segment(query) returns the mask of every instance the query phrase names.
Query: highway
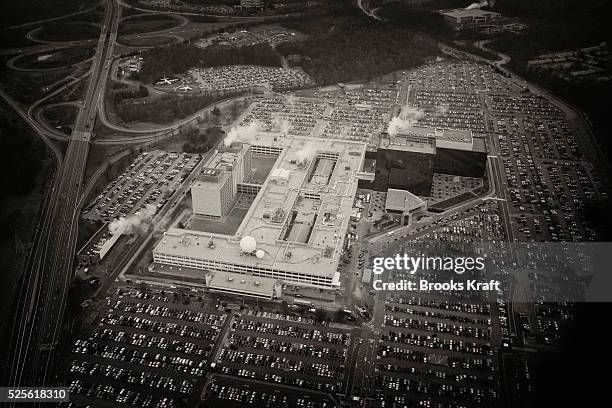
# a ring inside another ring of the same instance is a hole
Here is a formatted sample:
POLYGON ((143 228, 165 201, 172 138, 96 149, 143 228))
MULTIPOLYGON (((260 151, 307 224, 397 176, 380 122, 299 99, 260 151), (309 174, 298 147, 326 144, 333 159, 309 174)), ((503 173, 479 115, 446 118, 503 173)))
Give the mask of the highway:
POLYGON ((56 347, 61 344, 63 323, 68 291, 73 275, 73 265, 78 233, 79 204, 91 139, 91 132, 95 123, 99 95, 103 92, 111 64, 121 10, 114 0, 107 0, 106 13, 91 69, 91 74, 84 102, 79 114, 61 166, 58 170, 55 184, 50 194, 49 201, 26 268, 19 286, 15 320, 11 329, 8 372, 5 384, 12 386, 48 386, 55 383, 54 371, 57 357, 56 347))

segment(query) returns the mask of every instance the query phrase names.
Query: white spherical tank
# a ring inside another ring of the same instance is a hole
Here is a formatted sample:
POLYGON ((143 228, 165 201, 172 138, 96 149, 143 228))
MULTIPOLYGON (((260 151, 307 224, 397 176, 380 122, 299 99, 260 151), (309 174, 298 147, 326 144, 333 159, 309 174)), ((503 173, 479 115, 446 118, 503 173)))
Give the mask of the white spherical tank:
POLYGON ((256 251, 256 257, 260 259, 264 257, 265 256, 265 252, 261 249, 256 251))
POLYGON ((241 239, 240 243, 240 247, 243 252, 250 253, 256 250, 256 239, 251 236, 246 236, 241 239))

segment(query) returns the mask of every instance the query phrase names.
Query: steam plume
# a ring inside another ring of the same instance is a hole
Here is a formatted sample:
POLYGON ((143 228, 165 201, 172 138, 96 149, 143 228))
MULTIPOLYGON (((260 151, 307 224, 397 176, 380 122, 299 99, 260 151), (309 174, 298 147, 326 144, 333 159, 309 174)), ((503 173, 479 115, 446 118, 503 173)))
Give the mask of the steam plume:
POLYGON ((435 111, 436 111, 437 114, 444 115, 448 114, 449 110, 449 105, 445 104, 444 104, 437 106, 435 111))
POLYGON ((274 117, 272 120, 272 125, 274 129, 278 129, 281 133, 286 134, 288 134, 291 126, 291 122, 286 119, 278 117, 274 117))
POLYGON ((421 119, 426 115, 423 109, 416 107, 412 107, 407 105, 402 108, 399 116, 392 118, 388 125, 387 132, 389 135, 394 136, 401 132, 403 130, 416 125, 420 119, 421 119))
POLYGON ((156 206, 152 204, 147 204, 144 209, 142 209, 134 214, 114 220, 109 225, 109 232, 114 235, 119 234, 132 234, 144 232, 149 228, 151 221, 157 210, 156 206))
POLYGON ((244 126, 236 126, 232 127, 226 136, 224 140, 224 146, 229 147, 234 141, 238 140, 247 142, 251 140, 256 136, 257 132, 263 129, 262 125, 259 121, 255 120, 244 126))
POLYGON ((493 7, 495 4, 495 0, 482 0, 477 3, 473 3, 464 9, 466 10, 479 9, 483 7, 488 7, 486 6, 493 7))
POLYGON ((316 153, 316 149, 312 145, 311 143, 306 143, 300 150, 296 152, 296 156, 298 161, 303 161, 310 160, 314 157, 316 153))

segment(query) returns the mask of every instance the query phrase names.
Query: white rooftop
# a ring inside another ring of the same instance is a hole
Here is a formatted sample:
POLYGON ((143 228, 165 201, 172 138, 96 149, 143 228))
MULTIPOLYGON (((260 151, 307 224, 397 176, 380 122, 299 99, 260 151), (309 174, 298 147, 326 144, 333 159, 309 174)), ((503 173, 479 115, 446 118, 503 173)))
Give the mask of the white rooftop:
POLYGON ((417 196, 405 190, 393 189, 388 189, 387 194, 385 208, 388 210, 403 211, 401 212, 407 213, 413 210, 424 206, 426 202, 417 196))
POLYGON ((467 9, 458 9, 441 11, 440 14, 455 18, 477 17, 492 16, 498 17, 501 14, 492 11, 475 8, 476 9, 465 10, 467 9))
POLYGON ((208 287, 212 289, 241 292, 242 293, 260 295, 272 297, 274 292, 275 280, 270 278, 260 277, 255 277, 249 275, 218 271, 210 276, 210 280, 208 283, 208 287))
POLYGON ((262 186, 234 236, 171 228, 155 247, 154 252, 170 255, 192 257, 205 260, 255 266, 315 275, 337 278, 337 267, 349 221, 358 181, 357 176, 365 156, 366 145, 360 142, 304 137, 284 137, 278 133, 258 132, 247 140, 235 140, 253 145, 282 147, 271 174, 282 175, 282 181, 269 176, 262 186), (257 248, 265 252, 264 258, 259 258, 241 252, 239 242, 243 236, 253 236, 257 242, 257 248), (326 163, 325 169, 332 171, 326 183, 313 176, 319 161, 331 158, 336 163, 331 170, 326 163), (291 236, 302 242, 290 241, 291 236), (310 228, 307 224, 313 220, 314 224, 310 228), (289 225, 293 219, 293 230, 289 225))
POLYGON ((381 148, 392 148, 400 150, 418 151, 435 153, 435 148, 445 148, 461 150, 474 150, 474 140, 472 132, 467 130, 413 126, 402 129, 398 135, 381 139, 381 148), (435 139, 435 143, 431 143, 431 139, 435 139))

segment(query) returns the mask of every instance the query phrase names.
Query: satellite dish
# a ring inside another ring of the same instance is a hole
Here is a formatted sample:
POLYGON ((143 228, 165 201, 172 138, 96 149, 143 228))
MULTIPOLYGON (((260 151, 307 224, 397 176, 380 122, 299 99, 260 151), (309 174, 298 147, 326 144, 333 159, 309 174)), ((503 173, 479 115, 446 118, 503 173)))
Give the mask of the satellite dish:
POLYGON ((241 239, 240 243, 240 247, 243 252, 250 253, 256 250, 256 239, 251 236, 246 236, 241 239))
POLYGON ((265 252, 262 250, 260 249, 256 251, 256 257, 260 259, 264 257, 265 256, 265 252))

